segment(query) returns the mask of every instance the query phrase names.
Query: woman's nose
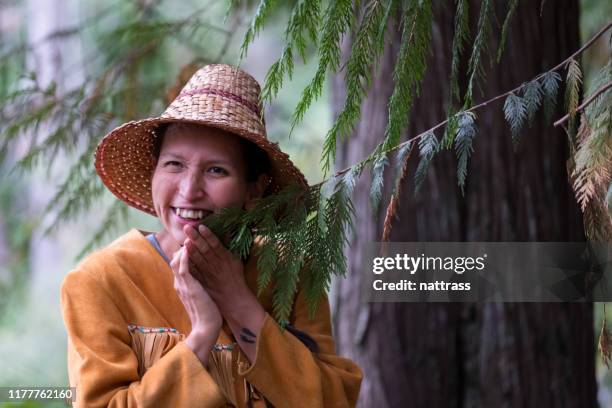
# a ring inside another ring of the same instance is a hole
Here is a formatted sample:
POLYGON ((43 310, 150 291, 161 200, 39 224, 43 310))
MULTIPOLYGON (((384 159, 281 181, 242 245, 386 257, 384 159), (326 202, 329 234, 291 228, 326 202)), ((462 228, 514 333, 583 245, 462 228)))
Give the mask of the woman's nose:
POLYGON ((195 172, 189 172, 180 180, 180 187, 179 191, 181 195, 186 199, 190 200, 200 198, 204 195, 204 180, 195 172))

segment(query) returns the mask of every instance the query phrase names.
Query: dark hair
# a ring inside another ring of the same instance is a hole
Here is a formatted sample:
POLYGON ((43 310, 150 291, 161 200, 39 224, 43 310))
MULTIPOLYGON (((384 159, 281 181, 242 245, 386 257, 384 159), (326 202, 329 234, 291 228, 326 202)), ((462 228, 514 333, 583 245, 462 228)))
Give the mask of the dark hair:
POLYGON ((247 182, 256 182, 261 174, 269 174, 270 170, 270 161, 266 152, 254 143, 244 138, 240 137, 240 139, 243 149, 243 153, 246 164, 246 174, 247 182))
MULTIPOLYGON (((269 158, 266 152, 254 143, 242 137, 235 135, 230 132, 226 132, 229 134, 239 138, 242 147, 244 160, 246 164, 245 168, 246 172, 246 179, 248 183, 256 182, 261 174, 269 174, 271 166, 269 158)), ((168 128, 172 124, 162 124, 156 129, 153 147, 153 154, 156 160, 159 159, 162 143, 168 128)))

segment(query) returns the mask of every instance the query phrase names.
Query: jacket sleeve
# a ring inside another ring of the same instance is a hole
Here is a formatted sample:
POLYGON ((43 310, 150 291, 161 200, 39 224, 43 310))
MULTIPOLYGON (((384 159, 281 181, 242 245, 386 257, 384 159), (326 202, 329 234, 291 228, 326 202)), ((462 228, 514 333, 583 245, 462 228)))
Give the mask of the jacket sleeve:
POLYGON ((76 407, 147 407, 151 406, 218 407, 225 402, 217 385, 194 353, 181 341, 147 370, 141 379, 138 374, 138 360, 131 347, 127 323, 105 288, 98 283, 95 277, 84 271, 76 271, 67 275, 61 287, 61 303, 63 318, 68 332, 69 354, 69 373, 72 386, 76 386, 76 407))
POLYGON ((352 407, 356 405, 362 377, 361 369, 352 361, 335 355, 335 346, 331 330, 330 310, 327 298, 323 299, 319 305, 314 319, 310 319, 303 292, 301 290, 296 297, 291 325, 306 333, 314 339, 318 346, 318 352, 313 353, 297 338, 287 330, 283 331, 273 318, 268 313, 256 344, 256 360, 250 365, 246 362, 239 366, 238 374, 245 377, 261 394, 277 408, 288 407, 352 407))

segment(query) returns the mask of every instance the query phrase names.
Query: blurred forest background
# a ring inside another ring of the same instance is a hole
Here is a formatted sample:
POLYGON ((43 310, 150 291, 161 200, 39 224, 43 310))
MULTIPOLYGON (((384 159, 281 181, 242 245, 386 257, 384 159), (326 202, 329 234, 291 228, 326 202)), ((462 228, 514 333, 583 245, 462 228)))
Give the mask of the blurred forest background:
MULTIPOLYGON (((86 183, 78 184, 79 178, 84 179, 93 169, 79 167, 80 159, 91 152, 88 140, 99 140, 101 130, 111 123, 158 114, 164 109, 166 96, 181 72, 189 72, 192 66, 214 62, 237 63, 244 34, 255 12, 252 2, 247 2, 224 20, 227 7, 226 1, 204 0, 165 1, 153 0, 124 0, 101 2, 89 0, 0 0, 0 99, 5 100, 18 82, 31 91, 17 97, 34 97, 71 107, 85 95, 96 96, 96 87, 104 88, 105 98, 92 99, 89 136, 75 135, 72 146, 58 143, 41 147, 40 155, 27 155, 33 138, 44 138, 58 131, 69 132, 79 119, 54 116, 52 121, 34 127, 25 135, 4 126, 0 139, 15 138, 12 149, 1 150, 0 171, 0 347, 0 386, 63 386, 67 383, 66 360, 66 338, 59 308, 59 286, 64 276, 75 264, 82 250, 89 245, 102 245, 132 226, 151 231, 160 228, 157 220, 138 211, 112 205, 115 201, 111 194, 86 183), (79 188, 56 197, 57 189, 70 175, 79 188), (161 47, 151 43, 151 30, 167 30, 167 39, 161 47), (109 72, 104 83, 90 81, 87 90, 79 87, 90 78, 99 78, 101 72, 109 72), (95 242, 89 241, 102 223, 105 227, 95 242), (72 221, 58 223, 58 213, 72 221), (14 170, 19 160, 27 171, 14 170), (78 211, 87 204, 92 204, 89 212, 78 211), (146 53, 144 58, 126 51, 146 53)), ((277 141, 303 171, 311 184, 321 180, 320 160, 323 138, 333 121, 329 86, 289 138, 290 117, 303 89, 316 70, 316 54, 311 52, 308 65, 296 65, 293 80, 287 81, 272 104, 265 109, 269 137, 277 141)), ((250 47, 242 67, 262 83, 269 67, 282 51, 288 10, 276 14, 250 47)), ((580 0, 580 30, 582 43, 612 18, 612 3, 602 0, 580 0)), ((609 48, 604 40, 602 47, 594 47, 582 56, 586 88, 594 73, 609 57, 609 48)), ((598 399, 602 406, 612 407, 612 376, 597 356, 598 399)), ((601 305, 596 305, 594 333, 599 334, 602 314, 601 305)))

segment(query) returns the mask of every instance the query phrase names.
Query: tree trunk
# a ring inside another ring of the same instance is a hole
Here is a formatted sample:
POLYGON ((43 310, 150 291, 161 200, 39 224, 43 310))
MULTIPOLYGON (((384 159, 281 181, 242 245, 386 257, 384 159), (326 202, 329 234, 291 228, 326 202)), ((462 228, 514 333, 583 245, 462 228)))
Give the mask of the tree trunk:
MULTIPOLYGON (((369 178, 364 175, 355 189, 354 201, 359 221, 347 255, 349 262, 349 279, 335 282, 333 296, 336 335, 339 352, 355 360, 365 371, 359 405, 366 407, 596 407, 596 393, 592 305, 587 304, 563 304, 507 303, 489 304, 381 303, 361 304, 359 297, 361 257, 365 245, 381 238, 385 204, 376 217, 372 217, 368 198, 369 178)), ((584 241, 581 215, 573 197, 566 170, 568 151, 566 136, 539 113, 531 127, 523 129, 519 149, 514 154, 509 130, 503 115, 501 102, 478 111, 478 134, 475 140, 464 198, 457 187, 456 159, 450 151, 435 156, 419 194, 415 198, 413 177, 418 162, 417 149, 413 152, 391 236, 391 241, 584 241)), ((521 2, 511 24, 505 53, 501 63, 490 68, 485 60, 487 76, 482 95, 474 94, 483 100, 511 89, 564 59, 579 47, 577 0, 547 0, 540 15, 540 1, 521 2)), ((455 8, 439 0, 434 5, 434 25, 432 33, 432 51, 420 98, 416 101, 405 138, 414 136, 444 119, 449 95, 448 83, 455 8)), ((400 43, 401 29, 389 30, 387 48, 362 109, 361 119, 350 141, 340 146, 337 167, 343 168, 364 158, 382 138, 387 118, 387 104, 392 91, 394 62, 400 43)), ((333 79, 333 99, 336 110, 341 106, 345 93, 344 77, 338 76, 333 79)), ((472 2, 470 6, 472 37, 475 30, 480 2, 472 2)), ((499 2, 496 12, 502 22, 506 7, 499 2)), ((346 55, 352 40, 347 38, 343 47, 346 55)), ((388 173, 386 186, 391 184, 388 173)))

